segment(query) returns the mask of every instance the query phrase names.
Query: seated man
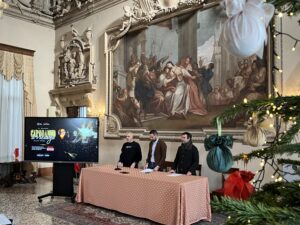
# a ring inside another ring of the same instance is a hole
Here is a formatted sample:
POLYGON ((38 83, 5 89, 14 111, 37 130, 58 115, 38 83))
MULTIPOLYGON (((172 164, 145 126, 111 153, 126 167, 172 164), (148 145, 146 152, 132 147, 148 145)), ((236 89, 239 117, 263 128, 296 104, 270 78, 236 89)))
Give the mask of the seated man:
POLYGON ((121 151, 120 160, 119 158, 118 166, 120 167, 124 166, 125 167, 138 168, 138 164, 140 160, 141 162, 142 156, 141 149, 139 144, 137 142, 133 141, 133 135, 130 131, 128 134, 127 132, 126 138, 127 142, 123 144, 121 151))
POLYGON ((182 133, 181 138, 182 143, 180 147, 178 149, 172 168, 171 173, 177 172, 177 173, 189 175, 196 175, 196 169, 199 163, 199 156, 198 149, 193 145, 192 140, 192 136, 189 132, 186 132, 182 133))

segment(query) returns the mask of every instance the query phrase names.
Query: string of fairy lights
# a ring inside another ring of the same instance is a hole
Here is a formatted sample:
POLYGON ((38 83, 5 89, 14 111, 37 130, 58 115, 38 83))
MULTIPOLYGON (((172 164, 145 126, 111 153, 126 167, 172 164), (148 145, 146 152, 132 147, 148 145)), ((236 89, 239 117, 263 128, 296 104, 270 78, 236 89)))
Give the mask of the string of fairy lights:
MULTIPOLYGON (((300 41, 300 38, 294 36, 288 33, 284 32, 283 31, 283 26, 282 26, 284 14, 281 12, 279 12, 274 19, 274 23, 272 27, 273 39, 274 43, 276 43, 275 46, 274 44, 274 53, 273 51, 274 57, 275 59, 280 60, 280 65, 278 68, 276 61, 275 61, 273 69, 276 71, 280 72, 278 73, 283 73, 283 37, 285 36, 289 38, 295 42, 291 48, 291 51, 296 51, 297 46, 300 41), (279 55, 276 48, 277 46, 276 44, 280 44, 280 53, 279 55), (276 26, 276 20, 278 20, 279 18, 279 23, 278 21, 279 27, 279 31, 278 28, 276 26), (278 40, 278 36, 279 38, 281 40, 278 40)), ((292 12, 288 14, 290 18, 291 17, 294 15, 292 12)))
MULTIPOLYGON (((300 39, 290 34, 283 31, 283 18, 285 15, 289 16, 293 16, 293 13, 285 14, 281 12, 277 12, 273 20, 273 24, 271 29, 273 36, 273 43, 274 64, 273 68, 274 84, 274 89, 273 96, 278 97, 282 96, 276 86, 279 84, 280 86, 281 93, 283 93, 283 65, 284 67, 283 58, 284 49, 283 42, 284 35, 294 41, 294 45, 291 47, 291 51, 296 51, 297 45, 300 39)), ((266 167, 267 165, 272 168, 274 172, 272 173, 271 178, 275 182, 279 182, 286 181, 284 175, 289 173, 282 170, 280 165, 274 157, 273 155, 268 156, 264 156, 258 157, 260 160, 260 164, 259 162, 260 169, 255 172, 256 175, 254 180, 252 182, 256 190, 260 189, 266 174, 266 167)), ((270 124, 270 127, 275 128, 275 136, 273 140, 264 144, 270 146, 275 144, 281 142, 281 138, 287 131, 281 131, 282 123, 280 115, 276 115, 276 110, 283 106, 270 105, 270 110, 265 111, 269 118, 274 118, 275 123, 270 124)), ((248 162, 248 157, 246 153, 243 157, 244 162, 248 162)), ((295 118, 289 118, 289 122, 296 124, 295 118)), ((248 100, 244 98, 244 103, 247 104, 248 100)), ((263 148, 260 150, 264 150, 263 148)))

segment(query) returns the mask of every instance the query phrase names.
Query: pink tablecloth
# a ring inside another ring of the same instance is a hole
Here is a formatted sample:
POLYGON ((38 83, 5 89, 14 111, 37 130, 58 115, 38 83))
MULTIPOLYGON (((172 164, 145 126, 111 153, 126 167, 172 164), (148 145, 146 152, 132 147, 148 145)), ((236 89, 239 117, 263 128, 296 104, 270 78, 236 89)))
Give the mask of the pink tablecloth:
POLYGON ((123 168, 122 171, 130 172, 127 174, 123 174, 118 171, 114 170, 114 166, 110 165, 86 168, 82 169, 77 197, 77 202, 83 202, 110 209, 142 218, 146 218, 159 223, 171 225, 186 225, 194 223, 200 220, 211 220, 211 214, 209 190, 207 177, 191 176, 184 175, 176 177, 170 177, 168 173, 160 172, 155 172, 147 174, 141 173, 139 169, 123 168))

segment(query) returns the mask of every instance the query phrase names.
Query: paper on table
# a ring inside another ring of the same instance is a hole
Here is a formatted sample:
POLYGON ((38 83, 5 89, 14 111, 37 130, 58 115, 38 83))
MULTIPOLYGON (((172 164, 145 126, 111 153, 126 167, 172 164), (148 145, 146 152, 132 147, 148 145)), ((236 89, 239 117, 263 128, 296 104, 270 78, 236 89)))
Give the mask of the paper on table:
POLYGON ((153 172, 153 169, 145 169, 139 172, 145 173, 149 173, 153 172))
POLYGON ((1 224, 6 225, 12 224, 11 223, 11 222, 5 215, 1 214, 0 215, 0 224, 3 225, 1 224))
POLYGON ((182 174, 174 173, 172 173, 166 176, 170 176, 173 177, 182 176, 182 174))

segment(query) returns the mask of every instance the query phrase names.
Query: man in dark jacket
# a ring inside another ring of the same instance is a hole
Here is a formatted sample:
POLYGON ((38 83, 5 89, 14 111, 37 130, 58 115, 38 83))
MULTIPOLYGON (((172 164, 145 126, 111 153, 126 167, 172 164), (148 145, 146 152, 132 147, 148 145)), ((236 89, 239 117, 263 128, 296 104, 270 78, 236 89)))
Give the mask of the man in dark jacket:
POLYGON ((196 175, 196 169, 199 163, 199 156, 198 149, 193 145, 192 140, 192 136, 189 132, 186 132, 182 133, 181 138, 182 143, 177 152, 176 157, 173 164, 171 172, 175 173, 174 172, 182 174, 191 175, 196 175))
POLYGON ((146 162, 146 164, 144 168, 154 169, 156 171, 160 170, 160 172, 163 168, 163 165, 165 161, 166 155, 167 147, 164 141, 160 139, 159 140, 158 133, 156 130, 151 130, 149 135, 151 142, 150 140, 148 156, 146 162))
POLYGON ((133 141, 133 135, 130 131, 128 134, 127 132, 126 138, 127 142, 123 144, 121 151, 120 160, 119 158, 118 166, 120 167, 124 166, 125 167, 138 168, 138 164, 140 160, 141 162, 142 156, 141 149, 139 143, 133 141))

